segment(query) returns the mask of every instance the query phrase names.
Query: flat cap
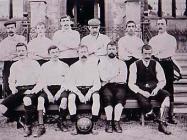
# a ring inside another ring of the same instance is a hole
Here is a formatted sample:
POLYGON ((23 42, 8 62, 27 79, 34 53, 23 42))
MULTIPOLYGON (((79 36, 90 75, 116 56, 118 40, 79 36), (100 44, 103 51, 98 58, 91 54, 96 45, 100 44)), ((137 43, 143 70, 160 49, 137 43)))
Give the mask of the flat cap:
POLYGON ((4 27, 5 26, 12 24, 15 24, 16 26, 16 21, 14 19, 10 19, 4 23, 4 27))
POLYGON ((100 24, 100 20, 96 19, 91 19, 88 21, 88 25, 91 26, 99 26, 100 24))

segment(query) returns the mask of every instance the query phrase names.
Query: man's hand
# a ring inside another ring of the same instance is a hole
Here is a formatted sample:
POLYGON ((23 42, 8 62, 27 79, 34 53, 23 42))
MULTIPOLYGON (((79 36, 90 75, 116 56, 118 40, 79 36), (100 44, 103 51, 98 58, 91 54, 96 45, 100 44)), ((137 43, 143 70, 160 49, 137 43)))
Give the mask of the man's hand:
POLYGON ((89 101, 92 95, 89 91, 85 96, 86 101, 89 101))
POLYGON ((16 94, 18 91, 16 88, 11 90, 12 92, 12 94, 16 94))
POLYGON ((58 91, 55 95, 54 97, 56 101, 60 98, 61 94, 61 90, 60 92, 58 91))
POLYGON ((159 89, 157 88, 156 88, 151 92, 151 96, 154 96, 158 93, 159 89))
POLYGON ((147 98, 151 97, 150 96, 150 93, 146 91, 142 91, 141 94, 147 98))
POLYGON ((55 99, 52 94, 48 94, 48 98, 49 102, 54 103, 55 99))
POLYGON ((78 95, 79 99, 81 103, 85 103, 86 105, 86 98, 85 97, 82 93, 78 95))

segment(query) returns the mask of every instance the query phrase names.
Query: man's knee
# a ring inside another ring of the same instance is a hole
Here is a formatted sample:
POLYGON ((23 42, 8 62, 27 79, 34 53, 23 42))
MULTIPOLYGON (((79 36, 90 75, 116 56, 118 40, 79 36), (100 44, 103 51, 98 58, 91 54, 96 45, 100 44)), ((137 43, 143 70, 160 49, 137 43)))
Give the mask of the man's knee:
POLYGON ((3 114, 8 110, 7 107, 2 104, 0 104, 0 114, 3 114))
POLYGON ((119 103, 115 105, 115 108, 118 109, 123 109, 123 107, 122 103, 119 103))
POLYGON ((39 97, 38 100, 38 110, 44 110, 44 106, 45 100, 43 97, 39 97))
POLYGON ((23 102, 25 106, 29 106, 32 105, 32 102, 30 97, 24 97, 23 100, 23 102))
POLYGON ((144 102, 144 104, 143 102, 141 108, 144 110, 142 111, 146 113, 150 111, 151 111, 152 107, 152 105, 150 103, 146 102, 144 102))
POLYGON ((97 93, 95 93, 92 95, 93 101, 98 101, 96 102, 100 103, 100 95, 97 93))
POLYGON ((61 99, 60 108, 65 109, 67 109, 67 98, 63 98, 61 99))
POLYGON ((170 105, 170 101, 169 97, 166 97, 162 103, 162 105, 166 106, 167 107, 171 106, 170 105))
POLYGON ((75 102, 76 98, 76 95, 74 94, 70 94, 68 98, 68 102, 70 103, 75 102))

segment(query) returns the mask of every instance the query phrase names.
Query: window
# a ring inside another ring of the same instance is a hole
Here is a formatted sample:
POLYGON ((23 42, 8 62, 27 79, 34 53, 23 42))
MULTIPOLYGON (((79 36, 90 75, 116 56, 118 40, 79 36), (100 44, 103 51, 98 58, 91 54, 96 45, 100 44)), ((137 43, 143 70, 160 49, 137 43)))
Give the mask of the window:
POLYGON ((153 15, 157 16, 158 8, 158 1, 156 0, 148 0, 148 15, 151 16, 155 16, 153 15))
POLYGON ((23 10, 24 0, 14 0, 12 1, 13 9, 13 17, 16 18, 23 18, 23 10))
POLYGON ((9 0, 0 0, 0 18, 9 18, 9 9, 10 5, 9 0))
POLYGON ((176 15, 179 16, 183 16, 186 8, 186 0, 177 0, 176 5, 176 15))

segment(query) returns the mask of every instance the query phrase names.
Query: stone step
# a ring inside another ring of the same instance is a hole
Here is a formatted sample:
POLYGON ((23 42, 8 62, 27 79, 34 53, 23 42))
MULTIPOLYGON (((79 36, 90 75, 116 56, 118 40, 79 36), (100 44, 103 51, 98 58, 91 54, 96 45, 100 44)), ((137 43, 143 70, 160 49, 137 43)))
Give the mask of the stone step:
POLYGON ((187 95, 184 97, 176 97, 175 95, 174 102, 177 106, 178 105, 185 105, 187 108, 187 95))
POLYGON ((186 84, 187 87, 187 79, 185 78, 186 79, 181 79, 178 81, 174 81, 174 85, 181 84, 186 84))
POLYGON ((174 92, 177 94, 178 93, 186 93, 187 91, 187 86, 175 86, 174 88, 174 92))
POLYGON ((187 113, 187 107, 185 108, 174 108, 174 112, 175 114, 180 113, 187 113))

